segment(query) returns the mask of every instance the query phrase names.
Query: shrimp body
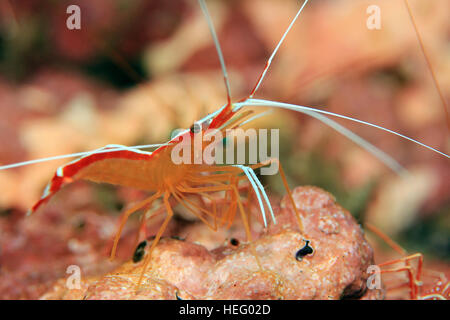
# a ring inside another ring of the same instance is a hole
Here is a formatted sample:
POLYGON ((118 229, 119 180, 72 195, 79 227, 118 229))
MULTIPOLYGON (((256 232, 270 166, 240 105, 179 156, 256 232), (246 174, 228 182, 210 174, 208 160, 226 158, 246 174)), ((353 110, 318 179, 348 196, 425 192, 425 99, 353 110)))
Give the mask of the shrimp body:
MULTIPOLYGON (((66 165, 59 167, 50 182, 47 186, 42 197, 32 208, 29 214, 34 212, 64 186, 78 180, 87 180, 98 183, 107 183, 151 192, 164 191, 180 186, 188 177, 200 177, 202 170, 205 166, 197 164, 175 164, 172 160, 172 150, 176 144, 187 139, 192 139, 194 132, 187 130, 152 152, 147 152, 126 147, 111 145, 101 149, 120 147, 124 150, 113 150, 109 152, 95 153, 81 158, 66 165)), ((220 113, 214 118, 206 117, 203 124, 208 129, 215 129, 231 118, 236 112, 230 111, 230 106, 226 105, 220 113)), ((191 144, 191 155, 195 152, 191 144)))
POLYGON ((164 188, 168 183, 173 184, 177 184, 182 178, 188 169, 187 166, 178 166, 168 159, 168 147, 165 146, 159 153, 139 152, 126 150, 107 153, 94 154, 80 159, 59 168, 48 185, 42 197, 32 208, 32 212, 36 211, 42 204, 46 202, 57 192, 64 186, 77 180, 88 180, 99 183, 106 183, 134 188, 147 191, 156 191, 164 188))
MULTIPOLYGON (((34 212, 60 190, 64 186, 78 180, 85 180, 135 188, 154 193, 150 197, 146 198, 123 213, 121 223, 115 237, 111 257, 114 257, 119 239, 124 226, 128 218, 132 213, 149 206, 157 199, 162 197, 166 212, 166 217, 154 240, 144 263, 144 268, 137 286, 139 286, 151 256, 152 251, 161 237, 173 215, 172 208, 168 199, 172 197, 179 203, 215 231, 217 223, 222 224, 228 222, 230 226, 238 208, 248 237, 251 242, 251 233, 247 217, 240 199, 238 184, 242 178, 247 178, 253 187, 261 205, 265 224, 264 208, 261 199, 261 191, 270 210, 270 204, 264 190, 254 174, 251 168, 238 165, 227 165, 184 163, 176 164, 172 158, 172 150, 186 139, 192 139, 196 131, 192 129, 184 131, 165 144, 159 147, 153 152, 147 152, 123 146, 110 145, 66 165, 58 168, 52 179, 46 188, 42 197, 32 208, 29 213, 34 212), (189 197, 194 194, 208 198, 212 204, 212 209, 203 208, 190 201, 189 197), (216 200, 210 193, 225 192, 225 198, 229 203, 218 210, 216 200)), ((250 116, 254 112, 250 111, 239 112, 239 110, 233 111, 234 105, 227 104, 215 113, 206 117, 199 121, 202 129, 213 129, 221 131, 236 127, 250 116)), ((202 138, 201 150, 194 150, 198 146, 194 143, 189 145, 190 156, 204 149, 205 143, 202 138)), ((215 144, 223 141, 214 141, 215 144)))

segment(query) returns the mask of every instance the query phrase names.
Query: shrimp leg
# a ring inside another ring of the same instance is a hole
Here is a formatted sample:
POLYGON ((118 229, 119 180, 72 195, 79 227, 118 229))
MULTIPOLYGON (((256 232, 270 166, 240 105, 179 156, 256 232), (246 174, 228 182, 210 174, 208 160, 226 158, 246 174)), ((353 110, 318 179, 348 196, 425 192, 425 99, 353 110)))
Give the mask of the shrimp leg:
POLYGON ((157 192, 152 196, 148 198, 143 200, 134 206, 123 213, 120 225, 115 237, 113 247, 111 253, 110 259, 112 260, 115 258, 117 246, 123 229, 126 222, 131 214, 144 207, 151 204, 153 201, 161 196, 161 192, 157 192))
POLYGON ((232 185, 227 185, 210 187, 188 188, 179 188, 180 191, 187 193, 209 192, 224 191, 232 191, 233 193, 236 197, 237 204, 243 221, 247 236, 248 240, 248 241, 252 241, 252 238, 249 225, 248 224, 248 219, 241 201, 239 195, 239 193, 235 185, 231 184, 232 185))
POLYGON ((173 216, 173 211, 169 202, 170 192, 166 191, 163 198, 163 202, 166 208, 167 214, 167 215, 164 221, 159 229, 145 258, 144 263, 141 274, 137 283, 136 290, 137 291, 139 290, 145 273, 149 263, 151 259, 152 253, 154 249, 158 243, 168 224, 173 216))
POLYGON ((213 199, 213 214, 212 214, 208 211, 198 206, 194 203, 190 201, 185 197, 181 194, 175 191, 172 193, 179 203, 189 211, 195 215, 210 228, 214 231, 217 231, 216 209, 216 205, 213 199), (212 224, 204 217, 203 217, 201 212, 205 213, 208 216, 213 216, 214 220, 214 224, 212 224), (199 212, 195 211, 195 209, 199 209, 199 212))
MULTIPOLYGON (((239 209, 241 216, 241 220, 243 221, 245 230, 246 231, 247 241, 252 242, 252 237, 248 218, 243 205, 240 198, 238 188, 233 184, 225 185, 221 187, 214 186, 214 187, 187 188, 183 188, 182 191, 188 193, 193 193, 213 191, 232 191, 236 198, 237 205, 239 209)), ((255 258, 257 265, 260 271, 264 270, 253 245, 250 248, 252 254, 255 258)))
POLYGON ((390 269, 382 270, 381 273, 392 273, 402 271, 407 271, 409 278, 410 291, 411 299, 417 299, 418 293, 418 286, 422 285, 420 278, 422 271, 423 260, 423 256, 420 252, 412 255, 398 259, 379 264, 378 266, 381 267, 396 264, 402 262, 404 262, 407 266, 390 269), (410 260, 418 259, 418 263, 416 275, 414 275, 414 270, 409 264, 410 260))

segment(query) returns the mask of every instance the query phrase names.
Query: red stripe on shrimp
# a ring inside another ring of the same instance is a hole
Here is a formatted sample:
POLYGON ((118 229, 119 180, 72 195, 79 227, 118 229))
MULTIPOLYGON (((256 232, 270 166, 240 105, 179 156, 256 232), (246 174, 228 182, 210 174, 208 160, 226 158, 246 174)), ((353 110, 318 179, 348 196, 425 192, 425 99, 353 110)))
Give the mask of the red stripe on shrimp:
POLYGON ((82 158, 64 166, 59 168, 46 188, 42 197, 32 208, 29 213, 35 212, 41 205, 45 203, 57 192, 65 185, 72 182, 78 178, 76 176, 86 168, 94 164, 111 159, 121 160, 121 159, 125 160, 144 161, 152 159, 153 154, 138 152, 127 150, 122 150, 120 151, 115 151, 93 154, 82 158))

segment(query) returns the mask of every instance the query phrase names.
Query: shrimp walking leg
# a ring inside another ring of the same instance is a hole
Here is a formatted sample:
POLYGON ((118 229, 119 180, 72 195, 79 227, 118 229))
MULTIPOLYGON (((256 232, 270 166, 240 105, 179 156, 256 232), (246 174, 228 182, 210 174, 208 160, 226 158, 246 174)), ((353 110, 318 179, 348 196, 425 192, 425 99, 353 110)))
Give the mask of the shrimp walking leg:
POLYGON ((151 205, 152 202, 161 196, 161 192, 159 192, 148 198, 143 200, 134 206, 123 213, 120 225, 115 237, 113 247, 111 253, 110 260, 114 259, 116 254, 117 246, 119 240, 123 229, 126 222, 131 214, 139 210, 148 205, 151 205))
POLYGON ((214 231, 218 230, 217 229, 216 210, 216 205, 214 201, 213 203, 213 213, 211 213, 207 210, 196 205, 196 204, 189 200, 181 194, 175 191, 173 195, 182 206, 186 208, 186 209, 197 217, 211 229, 214 231), (202 212, 208 216, 209 216, 213 217, 214 221, 212 225, 202 214, 202 212))
POLYGON ((379 264, 378 266, 381 267, 397 264, 403 262, 407 265, 404 266, 390 269, 381 270, 381 273, 388 273, 401 272, 406 271, 408 275, 409 279, 410 295, 412 299, 417 299, 419 292, 418 288, 421 284, 421 277, 423 261, 423 255, 420 253, 416 253, 416 254, 379 264), (410 265, 410 261, 415 260, 413 259, 418 259, 417 271, 410 265))
POLYGON ((159 229, 145 258, 143 268, 137 284, 136 290, 139 290, 140 287, 145 273, 152 256, 152 252, 158 243, 168 224, 173 216, 173 211, 169 202, 170 192, 166 191, 163 198, 163 202, 166 208, 167 214, 167 215, 164 221, 159 229))
MULTIPOLYGON (((407 251, 376 227, 370 223, 366 223, 365 227, 383 240, 392 248, 392 249, 404 257, 378 264, 378 267, 390 267, 379 272, 382 273, 407 273, 408 277, 408 283, 410 298, 413 299, 440 299, 445 300, 447 299, 445 295, 447 288, 448 290, 449 283, 443 273, 423 268, 423 262, 424 258, 422 253, 418 253, 407 255, 407 251), (438 282, 434 285, 430 292, 423 294, 423 283, 422 278, 426 276, 426 275, 435 277, 438 276, 438 282), (417 260, 417 264, 413 264, 414 260, 417 260), (398 265, 404 262, 404 265, 398 265)), ((389 290, 393 290, 403 288, 406 284, 402 284, 393 288, 389 288, 389 290)))
POLYGON ((150 209, 142 213, 140 224, 138 231, 136 232, 136 236, 135 243, 134 247, 137 247, 141 239, 147 239, 147 225, 148 221, 164 213, 166 209, 161 205, 159 205, 155 207, 157 208, 150 209))
POLYGON ((228 191, 232 191, 235 196, 235 200, 239 209, 244 225, 246 232, 247 237, 250 242, 252 239, 250 228, 248 224, 248 219, 241 201, 239 195, 239 193, 235 185, 224 185, 222 186, 203 187, 193 188, 179 188, 179 190, 185 193, 192 193, 207 192, 228 191))
MULTIPOLYGON (((216 186, 212 187, 188 188, 182 188, 181 190, 186 193, 193 193, 213 191, 230 191, 234 194, 235 198, 234 198, 237 204, 246 233, 247 239, 250 243, 253 241, 248 217, 246 213, 239 194, 238 188, 233 184, 228 185, 224 185, 220 187, 216 186)), ((256 260, 258 267, 260 271, 264 271, 264 269, 253 246, 251 246, 252 253, 256 260)))

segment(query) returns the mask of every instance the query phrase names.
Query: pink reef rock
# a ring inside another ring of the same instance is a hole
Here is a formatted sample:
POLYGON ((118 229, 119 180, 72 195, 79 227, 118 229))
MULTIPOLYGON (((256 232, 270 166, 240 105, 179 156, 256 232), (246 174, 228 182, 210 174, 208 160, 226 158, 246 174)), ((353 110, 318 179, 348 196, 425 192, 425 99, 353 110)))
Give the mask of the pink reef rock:
POLYGON ((278 223, 272 224, 250 243, 235 240, 210 251, 200 244, 171 238, 163 238, 154 250, 150 265, 146 272, 140 289, 136 292, 136 284, 141 273, 146 252, 150 245, 151 239, 141 243, 134 255, 134 259, 124 264, 112 272, 100 278, 85 279, 80 289, 68 289, 65 284, 65 279, 59 280, 51 290, 42 296, 43 299, 328 299, 357 298, 372 299, 383 298, 383 292, 379 290, 369 290, 366 286, 368 275, 366 271, 373 262, 373 251, 364 237, 364 233, 351 214, 337 204, 331 194, 314 187, 297 187, 293 192, 293 198, 299 210, 306 234, 299 234, 296 218, 289 199, 285 197, 279 206, 273 206, 278 223))

